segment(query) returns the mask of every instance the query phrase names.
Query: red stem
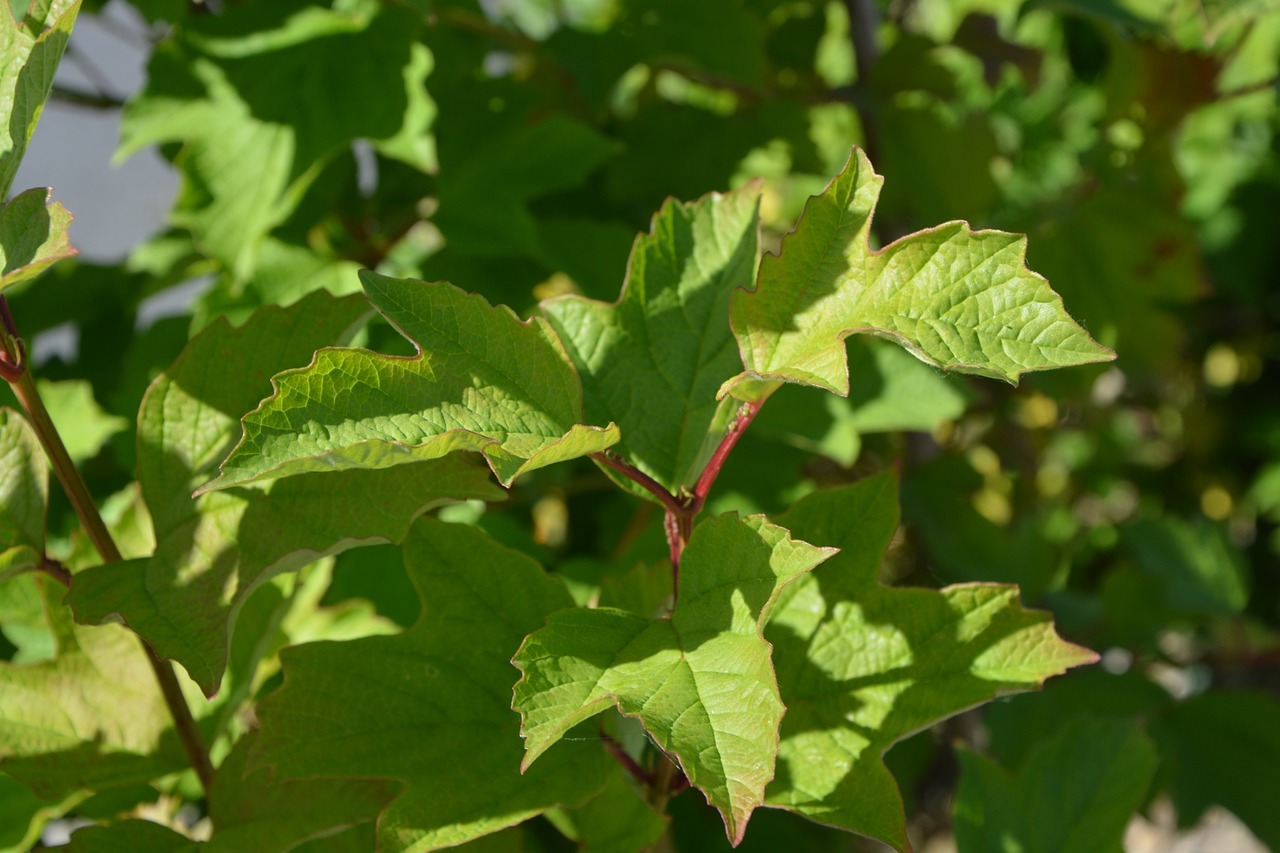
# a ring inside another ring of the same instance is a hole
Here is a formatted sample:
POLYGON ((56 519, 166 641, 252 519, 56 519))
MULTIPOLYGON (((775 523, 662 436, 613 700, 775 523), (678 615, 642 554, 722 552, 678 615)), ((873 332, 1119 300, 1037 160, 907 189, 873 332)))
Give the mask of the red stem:
POLYGON ((615 454, 605 451, 590 454, 590 458, 608 467, 639 485, 659 500, 669 514, 673 513, 679 514, 685 511, 685 506, 670 492, 654 479, 615 454))
POLYGON ((738 412, 725 435, 708 461, 695 486, 693 505, 695 514, 702 507, 725 461, 747 427, 754 419, 764 404, 764 400, 745 403, 738 412))

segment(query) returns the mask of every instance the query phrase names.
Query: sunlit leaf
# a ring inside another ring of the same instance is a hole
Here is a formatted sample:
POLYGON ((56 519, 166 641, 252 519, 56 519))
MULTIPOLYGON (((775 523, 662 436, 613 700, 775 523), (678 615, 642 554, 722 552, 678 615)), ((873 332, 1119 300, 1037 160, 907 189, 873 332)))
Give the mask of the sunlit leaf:
POLYGON ((997 231, 972 231, 965 222, 952 222, 912 234, 874 253, 869 246, 871 220, 882 182, 861 150, 856 148, 844 171, 807 205, 794 231, 784 239, 781 254, 763 258, 756 289, 734 295, 731 320, 747 369, 721 389, 747 399, 759 397, 780 382, 807 383, 845 396, 850 388, 843 340, 852 333, 867 333, 895 340, 920 358, 948 370, 976 373, 1015 382, 1023 372, 1109 360, 1115 355, 1092 340, 1065 312, 1061 300, 1043 279, 1025 267, 1025 238, 997 231))
POLYGON ((420 352, 413 358, 386 356, 359 349, 322 349, 307 368, 286 372, 272 379, 276 393, 243 418, 244 436, 222 465, 220 477, 202 487, 200 492, 308 472, 380 469, 442 457, 459 450, 480 451, 504 486, 526 471, 605 449, 618 441, 618 427, 582 426, 580 380, 554 331, 541 318, 523 323, 505 306, 495 307, 448 284, 398 280, 365 271, 361 276, 369 298, 420 352))
POLYGON ((327 477, 305 477, 278 484, 269 490, 237 490, 191 499, 191 490, 208 476, 240 428, 236 418, 267 391, 269 375, 285 367, 307 362, 316 348, 344 340, 367 319, 368 309, 360 296, 340 298, 317 292, 289 308, 262 308, 241 328, 217 321, 196 337, 173 366, 153 383, 144 402, 139 425, 139 478, 156 530, 157 547, 152 557, 80 572, 68 600, 81 622, 98 623, 117 615, 149 641, 159 654, 180 662, 209 696, 217 689, 226 666, 228 642, 241 607, 256 588, 272 575, 295 570, 322 556, 362 544, 401 540, 415 515, 444 500, 470 498, 499 499, 502 493, 489 483, 484 469, 461 458, 421 462, 392 471, 347 471, 327 477))
POLYGON ((586 417, 589 422, 616 422, 624 436, 615 451, 674 493, 694 485, 705 462, 726 429, 732 403, 716 403, 716 390, 741 367, 728 320, 729 295, 753 282, 758 253, 758 205, 760 186, 756 185, 735 193, 708 196, 688 205, 669 200, 655 216, 650 231, 636 238, 621 297, 611 305, 570 295, 543 303, 544 314, 563 340, 582 377, 586 417))
POLYGON ((80 0, 37 0, 28 6, 21 21, 16 20, 15 6, 10 2, 0 3, 0 198, 6 198, 53 83, 54 72, 63 53, 80 7, 80 0))
POLYGON ((23 192, 4 205, 0 220, 0 291, 38 275, 56 261, 76 255, 76 249, 71 246, 67 230, 73 218, 61 204, 49 202, 51 190, 37 188, 23 192))
POLYGON ((779 724, 784 708, 778 695, 768 643, 762 637, 763 624, 781 589, 831 555, 830 549, 815 548, 756 516, 743 520, 729 514, 696 527, 681 558, 676 606, 668 619, 653 620, 618 609, 571 609, 552 615, 544 629, 529 636, 514 660, 524 674, 516 687, 514 707, 522 713, 527 768, 578 723, 612 707, 640 720, 656 742, 678 760, 691 784, 701 789, 723 816, 729 839, 737 845, 773 774, 779 724))

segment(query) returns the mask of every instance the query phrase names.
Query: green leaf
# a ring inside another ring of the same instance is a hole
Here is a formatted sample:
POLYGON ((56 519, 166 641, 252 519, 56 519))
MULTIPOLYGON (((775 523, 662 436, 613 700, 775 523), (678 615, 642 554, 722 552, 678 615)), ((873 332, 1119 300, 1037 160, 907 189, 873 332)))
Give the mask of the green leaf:
POLYGON ((123 418, 104 411, 95 400, 91 384, 84 380, 68 380, 57 382, 37 380, 37 387, 70 457, 76 462, 82 462, 95 456, 112 436, 128 428, 129 422, 123 418))
POLYGON ((68 809, 85 798, 86 794, 79 792, 72 794, 60 801, 47 801, 35 796, 29 788, 0 772, 0 853, 27 853, 39 840, 44 826, 48 821, 61 815, 68 809))
POLYGON ((1048 677, 1096 659, 1095 654, 1058 638, 1047 614, 1022 609, 1015 586, 964 584, 936 590, 885 588, 875 580, 882 555, 897 527, 896 477, 886 472, 850 486, 813 492, 777 519, 798 537, 840 548, 840 553, 819 570, 787 588, 769 624, 765 637, 772 643, 781 694, 788 710, 782 726, 777 777, 768 788, 766 803, 881 840, 900 850, 907 849, 901 796, 881 757, 893 743, 956 713, 1004 694, 1034 689, 1048 677))
POLYGON ((556 805, 574 806, 598 792, 604 780, 604 753, 595 742, 575 743, 522 777, 518 718, 509 707, 514 671, 507 662, 525 635, 541 626, 547 614, 573 605, 565 588, 529 558, 503 547, 475 528, 420 518, 404 545, 406 567, 424 602, 424 615, 413 628, 397 636, 311 644, 283 651, 284 687, 260 705, 261 734, 250 766, 273 765, 279 778, 348 776, 401 780, 407 787, 378 820, 381 849, 423 851, 452 846, 520 822, 556 805))
POLYGON ((740 843, 752 811, 762 802, 765 786, 772 777, 779 722, 784 711, 762 627, 781 589, 834 553, 791 538, 787 531, 755 516, 744 520, 728 514, 696 527, 682 555, 676 604, 669 619, 652 620, 622 610, 574 608, 550 616, 546 628, 529 636, 513 660, 524 674, 516 686, 514 707, 522 714, 527 768, 576 724, 614 706, 627 716, 639 718, 658 745, 676 757, 689 780, 721 812, 730 842, 740 843))
POLYGON ((972 394, 961 381, 941 374, 897 346, 881 340, 851 337, 845 341, 851 376, 856 376, 847 399, 817 392, 801 386, 784 386, 752 423, 752 434, 777 439, 812 453, 820 453, 849 468, 857 460, 861 447, 861 434, 900 431, 928 431, 962 414, 972 394))
POLYGON ((961 853, 972 851, 1043 851, 1049 853, 1119 853, 1126 824, 1135 810, 1141 805, 1158 763, 1154 745, 1134 722, 1082 719, 1034 752, 1021 772, 1011 773, 966 748, 958 751, 962 771, 955 804, 956 845, 961 853))
POLYGON ((346 10, 319 8, 305 0, 279 0, 273 3, 241 5, 217 16, 201 16, 181 27, 177 38, 161 44, 151 57, 147 88, 125 108, 120 157, 155 143, 180 142, 184 145, 177 162, 186 179, 172 221, 192 230, 202 248, 220 261, 241 282, 253 273, 262 237, 286 219, 328 158, 357 138, 390 139, 401 129, 411 90, 422 85, 404 70, 414 64, 412 46, 418 23, 403 10, 374 3, 349 4, 346 10))
POLYGON ((139 480, 155 526, 157 545, 151 558, 89 569, 79 574, 68 600, 82 623, 98 623, 118 616, 149 641, 161 656, 179 661, 208 696, 216 691, 226 668, 229 637, 248 595, 272 575, 296 570, 320 557, 358 545, 402 539, 416 514, 451 498, 501 499, 502 493, 488 481, 486 471, 462 458, 421 462, 393 471, 350 471, 277 483, 269 491, 243 489, 191 499, 191 488, 206 479, 240 426, 235 417, 263 395, 272 372, 309 359, 315 348, 346 339, 367 318, 368 308, 359 296, 340 298, 317 292, 288 308, 265 307, 239 329, 218 321, 197 336, 170 369, 153 383, 144 401, 139 420, 139 480))
POLYGON ((1234 812, 1269 849, 1280 849, 1280 818, 1272 794, 1280 785, 1280 731, 1275 724, 1280 718, 1280 704, 1274 695, 1257 691, 1213 690, 1174 706, 1167 714, 1156 716, 1151 727, 1171 775, 1170 791, 1177 809, 1180 826, 1192 826, 1210 805, 1219 804, 1234 812))
POLYGON ((372 822, 396 793, 396 785, 385 781, 361 779, 279 780, 270 768, 247 769, 247 762, 257 734, 251 733, 239 741, 219 767, 209 794, 209 808, 214 826, 212 838, 201 848, 204 853, 251 851, 255 853, 285 853, 307 839, 324 836, 358 824, 372 822))
POLYGON ((45 549, 45 517, 48 498, 48 465, 37 435, 19 414, 7 408, 0 408, 0 582, 38 565, 43 557, 45 549))
POLYGON ((725 384, 720 393, 755 399, 780 382, 807 383, 845 396, 850 388, 843 341, 850 334, 867 333, 894 340, 923 360, 948 370, 976 373, 1015 382, 1022 372, 1110 360, 1115 354, 1093 341, 1066 313, 1059 298, 1042 278, 1025 267, 1025 238, 997 231, 973 231, 963 222, 948 223, 910 235, 874 253, 869 246, 870 223, 882 182, 861 150, 855 149, 844 171, 808 203, 794 231, 784 239, 781 254, 762 259, 756 290, 734 294, 731 318, 747 370, 725 384))
POLYGON ((49 203, 51 190, 37 188, 23 192, 4 205, 0 220, 0 292, 15 284, 35 277, 56 261, 76 255, 77 251, 71 244, 66 230, 74 217, 59 203, 49 203))
POLYGON ((135 853, 195 853, 203 846, 178 832, 155 822, 141 819, 132 819, 117 822, 104 826, 88 826, 75 831, 65 848, 66 853, 118 853, 123 850, 135 851, 135 853))
POLYGON ((71 624, 69 613, 59 604, 64 588, 44 576, 36 578, 56 646, 55 658, 24 666, 0 662, 0 757, 6 773, 30 786, 37 795, 48 800, 84 788, 100 789, 146 781, 187 766, 153 672, 137 638, 119 626, 88 627, 71 624))
POLYGON ((557 827, 579 845, 580 849, 594 853, 630 853, 634 851, 652 849, 668 828, 669 818, 654 811, 619 766, 614 766, 601 793, 579 808, 560 814, 555 822, 557 827))
POLYGON ((612 305, 572 295, 542 303, 545 316, 563 340, 582 378, 586 419, 591 422, 617 422, 624 436, 615 450, 673 493, 694 485, 709 456, 726 431, 733 403, 716 403, 717 388, 741 368, 728 320, 729 295, 753 281, 758 254, 758 209, 761 186, 756 184, 726 195, 713 194, 691 204, 669 200, 654 217, 649 233, 636 237, 621 297, 612 305))
POLYGON ((548 323, 538 318, 523 323, 505 306, 492 307, 479 295, 469 295, 449 284, 393 279, 366 271, 360 274, 370 301, 419 349, 416 358, 386 356, 357 349, 321 349, 309 367, 280 374, 272 380, 276 393, 243 418, 244 436, 222 465, 220 477, 202 487, 197 494, 240 484, 310 472, 386 468, 466 450, 481 452, 504 486, 526 471, 603 450, 619 440, 615 424, 604 428, 581 425, 581 387, 572 363, 548 323))
POLYGON ((1132 550, 1138 569, 1156 581, 1165 603, 1172 610, 1180 613, 1225 615, 1240 612, 1248 602, 1251 572, 1244 555, 1229 541, 1225 527, 1200 517, 1190 521, 1171 516, 1141 520, 1123 530, 1123 540, 1132 550))
POLYGON ((7 197, 21 160, 25 152, 53 83, 54 72, 65 48, 80 7, 80 0, 41 0, 31 4, 21 22, 16 20, 13 5, 0 2, 0 198, 7 197))

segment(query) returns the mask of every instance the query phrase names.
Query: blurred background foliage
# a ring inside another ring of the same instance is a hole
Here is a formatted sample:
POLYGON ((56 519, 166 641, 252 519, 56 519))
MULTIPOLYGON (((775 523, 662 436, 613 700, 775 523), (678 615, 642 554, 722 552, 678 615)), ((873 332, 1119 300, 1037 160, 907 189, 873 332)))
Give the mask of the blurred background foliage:
MULTIPOLYGON (((899 467, 905 523, 882 569, 886 583, 932 586, 969 581, 1018 582, 1026 604, 1053 610, 1063 636, 1100 651, 1103 663, 914 736, 889 753, 921 849, 995 850, 1018 837, 1026 849, 1106 850, 1123 832, 1132 850, 1229 811, 1259 845, 1280 848, 1280 308, 1280 126, 1276 113, 1280 4, 1271 0, 367 0, 133 0, 129 26, 150 52, 146 85, 124 103, 93 89, 60 85, 54 105, 122 112, 120 158, 155 145, 181 178, 166 226, 117 264, 65 263, 9 299, 27 338, 58 328, 79 342, 40 366, 49 402, 92 489, 128 512, 136 413, 147 383, 176 357, 191 334, 221 316, 240 323, 259 305, 292 302, 315 288, 354 292, 357 268, 455 283, 529 315, 540 299, 566 292, 616 299, 633 239, 667 196, 688 199, 764 177, 765 245, 775 247, 805 203, 861 144, 886 182, 874 230, 879 245, 948 219, 1029 234, 1028 265, 1048 278, 1074 316, 1120 356, 1113 364, 1031 376, 1019 388, 943 376, 891 345, 850 340, 852 391, 847 400, 792 385, 779 392, 738 446, 709 508, 778 512, 807 491, 899 467), (1082 791, 1097 796, 1090 809, 1069 810, 1082 791), (1085 827, 1065 848, 1049 844, 1085 827)), ((503 504, 449 509, 562 572, 581 601, 645 587, 640 567, 665 555, 660 512, 618 491, 586 461, 536 472, 503 504)), ((418 612, 395 546, 352 550, 337 559, 322 599, 379 632, 410 624, 418 612)), ((872 849, 858 840, 766 812, 755 820, 742 849, 872 849)), ((3 656, 14 661, 41 659, 38 602, 21 583, 2 586, 3 656)), ((705 851, 726 845, 716 818, 688 795, 673 803, 675 846, 705 851)), ((148 787, 80 811, 90 818, 126 810, 158 794, 148 787)), ((50 525, 74 552, 74 515, 54 494, 50 525)), ((556 832, 538 820, 520 836, 525 849, 559 849, 556 832)), ((364 343, 389 353, 408 346, 387 327, 373 327, 364 343)), ((0 803, 30 811, 15 783, 0 775, 0 803)))

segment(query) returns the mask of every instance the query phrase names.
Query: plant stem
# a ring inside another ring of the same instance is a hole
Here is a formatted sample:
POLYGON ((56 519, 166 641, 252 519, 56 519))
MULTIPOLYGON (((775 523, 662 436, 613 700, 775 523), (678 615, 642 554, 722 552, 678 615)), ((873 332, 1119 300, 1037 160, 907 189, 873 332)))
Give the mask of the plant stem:
POLYGON ((735 417, 725 435, 708 461, 695 486, 692 507, 695 513, 701 509, 727 458, 745 430, 758 414, 765 401, 764 399, 744 404, 735 417))
MULTIPOLYGON (((72 461, 26 366, 21 345, 4 297, 0 294, 0 320, 4 327, 0 340, 0 351, 5 355, 2 360, 16 368, 16 378, 6 376, 39 438, 56 476, 64 489, 92 543, 105 563, 121 562, 123 558, 107 528, 88 489, 72 461)), ((213 768, 198 728, 183 695, 172 666, 160 658, 140 635, 139 641, 158 682, 189 761, 207 795, 213 776, 213 768)))
POLYGON ((633 778, 647 787, 653 784, 653 776, 642 768, 636 760, 630 756, 620 744, 601 727, 599 731, 601 739, 609 752, 633 778))
POLYGON ((668 803, 672 795, 678 791, 677 781, 678 769, 675 761, 664 752, 658 751, 659 764, 652 773, 648 793, 649 806, 660 814, 664 814, 668 803))
POLYGON ((658 499, 665 509, 664 530, 668 542, 673 578, 673 608, 678 597, 680 560, 693 528, 695 519, 729 455, 748 425, 752 422, 764 404, 764 399, 744 404, 737 413, 701 473, 691 494, 683 492, 679 498, 644 472, 612 453, 602 452, 590 454, 591 458, 636 483, 658 499))
POLYGON ((659 500, 670 515, 672 513, 678 514, 684 512, 686 508, 676 497, 658 482, 645 473, 616 455, 606 451, 589 454, 590 458, 610 468, 643 488, 659 500))

